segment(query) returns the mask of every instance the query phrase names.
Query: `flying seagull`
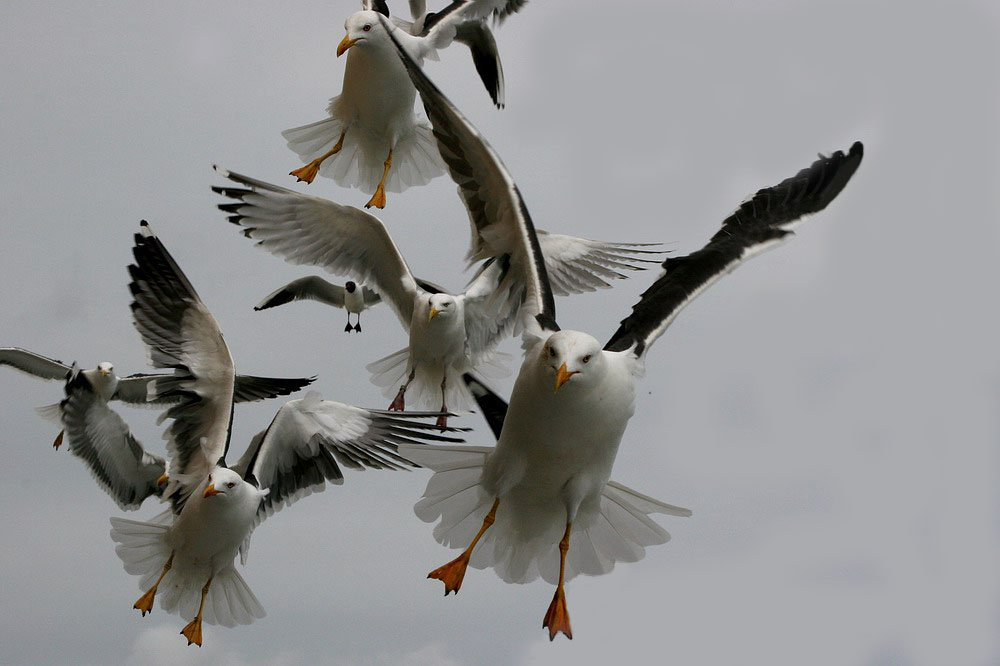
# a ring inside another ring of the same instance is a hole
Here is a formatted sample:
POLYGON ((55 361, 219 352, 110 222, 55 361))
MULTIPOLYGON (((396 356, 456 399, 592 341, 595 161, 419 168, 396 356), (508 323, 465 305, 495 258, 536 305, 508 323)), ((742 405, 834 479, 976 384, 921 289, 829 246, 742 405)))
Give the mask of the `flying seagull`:
MULTIPOLYGON (((103 362, 93 369, 79 371, 77 381, 87 383, 96 400, 106 403, 113 400, 119 400, 135 406, 162 406, 170 404, 171 400, 161 396, 156 388, 156 382, 170 376, 162 373, 139 373, 121 377, 115 374, 113 363, 103 362)), ((291 394, 312 383, 316 378, 274 378, 245 375, 236 375, 234 401, 238 403, 263 400, 291 394)), ((62 362, 21 348, 6 347, 0 349, 0 363, 36 377, 49 380, 68 379, 72 367, 62 362)), ((58 422, 60 418, 59 403, 38 408, 39 413, 45 418, 58 422)), ((64 434, 61 430, 52 445, 58 449, 62 443, 64 434)))
MULTIPOLYGON (((453 295, 428 282, 415 277, 380 219, 359 209, 290 190, 216 167, 218 172, 241 187, 214 187, 214 191, 236 201, 218 206, 260 246, 292 263, 320 266, 332 273, 345 274, 369 286, 394 310, 409 337, 409 346, 368 366, 374 383, 383 387, 387 396, 395 394, 389 409, 402 411, 408 403, 422 408, 467 409, 473 402, 460 378, 463 373, 492 362, 495 346, 512 332, 524 293, 524 284, 504 253, 488 254, 475 242, 475 261, 485 260, 463 294, 453 295)), ((647 257, 662 255, 645 244, 609 243, 539 232, 542 250, 554 278, 552 288, 562 294, 579 293, 610 286, 609 280, 626 278, 625 272, 644 269, 643 263, 659 263, 647 257)), ((475 217, 475 202, 469 204, 469 217, 475 217)))
MULTIPOLYGON (((443 166, 428 124, 414 114, 415 91, 397 57, 387 35, 388 24, 380 23, 379 16, 390 16, 385 2, 363 2, 363 10, 351 15, 345 22, 346 35, 337 47, 337 57, 348 54, 341 94, 331 99, 327 108, 328 118, 281 132, 288 145, 306 165, 289 172, 300 181, 311 183, 317 175, 327 176, 344 187, 354 187, 373 193, 364 207, 385 208, 387 192, 400 192, 409 187, 423 185, 443 173, 443 166)), ((415 24, 405 24, 398 37, 418 62, 438 58, 437 51, 457 39, 472 48, 475 64, 498 106, 503 105, 503 78, 495 43, 483 18, 495 10, 509 14, 508 3, 462 0, 451 3, 439 12, 421 15, 415 24)))
POLYGON ((399 49, 463 198, 482 201, 476 223, 483 239, 498 238, 519 248, 506 248, 526 269, 527 294, 522 311, 524 356, 496 448, 488 451, 433 449, 421 452, 420 463, 436 470, 416 511, 427 522, 438 520, 434 537, 446 546, 466 548, 460 556, 428 575, 444 582, 446 594, 459 591, 468 563, 480 568, 493 567, 505 582, 527 582, 539 576, 557 587, 543 621, 551 640, 560 632, 572 637, 563 583, 579 573, 595 575, 610 571, 615 561, 640 559, 643 546, 665 541, 668 535, 645 514, 656 512, 687 516, 686 511, 631 492, 609 480, 621 439, 635 408, 635 383, 644 371, 645 353, 689 301, 746 259, 790 237, 792 225, 803 216, 823 210, 843 189, 862 161, 863 145, 856 142, 847 153, 835 152, 742 203, 704 247, 686 256, 666 258, 662 274, 646 291, 605 345, 585 332, 559 329, 551 287, 535 230, 513 179, 486 141, 429 80, 403 49, 399 49), (607 501, 629 526, 612 519, 603 511, 607 501))
POLYGON ((397 454, 398 444, 460 440, 433 432, 437 428, 424 420, 437 414, 391 414, 323 400, 313 393, 281 406, 268 428, 253 438, 246 452, 232 468, 226 465, 231 433, 235 372, 232 358, 217 323, 162 243, 143 221, 133 249, 135 263, 130 267, 133 318, 155 366, 174 369, 170 382, 163 382, 163 390, 177 401, 164 415, 171 421, 164 436, 168 443, 170 481, 161 494, 171 502, 172 510, 148 523, 113 517, 111 536, 119 545, 116 550, 128 573, 138 576, 144 593, 134 606, 144 615, 152 610, 157 592, 163 609, 191 620, 181 632, 191 644, 202 645, 202 624, 248 624, 265 615, 262 607, 233 564, 238 553, 245 564, 251 531, 268 516, 300 498, 324 488, 326 482, 343 483, 341 465, 355 469, 402 469, 413 464, 397 454))
POLYGON ((263 299, 253 310, 259 311, 299 300, 312 300, 346 310, 348 316, 344 331, 350 333, 352 330, 361 333, 360 313, 381 302, 381 298, 375 291, 348 280, 343 287, 331 283, 317 276, 307 276, 293 281, 276 290, 263 299), (350 314, 357 314, 356 324, 351 324, 350 314))

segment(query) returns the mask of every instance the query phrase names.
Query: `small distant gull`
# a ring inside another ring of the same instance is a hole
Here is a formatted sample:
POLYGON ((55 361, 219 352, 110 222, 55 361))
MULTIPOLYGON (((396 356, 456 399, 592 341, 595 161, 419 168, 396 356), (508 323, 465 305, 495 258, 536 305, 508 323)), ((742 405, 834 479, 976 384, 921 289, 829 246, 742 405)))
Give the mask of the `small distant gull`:
POLYGON ((312 300, 346 310, 348 317, 344 331, 350 333, 352 330, 361 333, 360 313, 381 302, 381 298, 375 291, 348 280, 343 287, 331 283, 317 276, 307 276, 293 281, 276 290, 263 299, 253 310, 259 311, 299 300, 312 300), (357 324, 351 325, 350 314, 357 314, 357 324))
POLYGON ((803 216, 823 210, 842 190, 862 162, 862 143, 820 159, 790 178, 759 191, 722 222, 722 227, 705 246, 686 256, 666 258, 662 274, 643 295, 604 346, 588 333, 560 329, 556 321, 554 298, 535 230, 513 179, 488 144, 402 49, 398 50, 420 95, 462 197, 481 201, 478 223, 485 247, 493 237, 520 248, 505 250, 524 259, 528 294, 522 310, 525 355, 495 449, 434 447, 420 452, 415 461, 436 471, 415 511, 425 522, 439 521, 433 535, 446 546, 466 548, 459 557, 428 574, 444 582, 446 594, 459 590, 469 563, 478 568, 493 567, 504 581, 523 583, 539 577, 558 586, 543 621, 551 640, 560 632, 572 637, 563 583, 579 573, 597 575, 611 571, 615 562, 640 560, 645 546, 665 542, 670 535, 647 516, 654 511, 682 517, 690 513, 629 490, 609 480, 618 448, 635 407, 635 382, 644 372, 645 353, 687 303, 743 261, 791 236, 790 226, 803 216))
MULTIPOLYGON (((231 435, 235 374, 232 358, 218 325, 162 243, 144 221, 133 248, 135 263, 130 268, 133 318, 156 367, 173 369, 172 381, 163 383, 166 394, 177 402, 166 412, 170 481, 160 492, 143 483, 164 467, 163 459, 151 458, 131 480, 138 502, 143 492, 157 493, 170 500, 173 509, 147 523, 112 517, 111 535, 127 572, 140 577, 140 586, 146 591, 134 606, 144 615, 152 610, 158 592, 162 608, 191 621, 181 632, 191 644, 202 645, 202 623, 229 625, 248 624, 264 616, 264 610, 233 564, 237 553, 245 564, 252 530, 268 516, 300 498, 323 489, 327 481, 338 484, 344 480, 340 465, 356 469, 403 469, 413 463, 397 454, 398 445, 435 441, 459 442, 453 437, 436 434, 436 427, 425 420, 438 414, 390 414, 323 400, 313 393, 282 406, 266 430, 254 437, 246 453, 230 468, 226 461, 231 435)), ((118 448, 109 455, 113 461, 124 458, 139 445, 131 436, 94 441, 96 475, 116 468, 103 448, 118 448)), ((97 403, 75 394, 71 384, 65 420, 75 439, 78 420, 87 437, 86 414, 97 403)))
MULTIPOLYGON (((289 172, 300 181, 311 183, 318 174, 328 177, 344 187, 355 187, 372 194, 365 207, 385 208, 387 192, 400 192, 409 187, 423 185, 443 173, 443 166, 428 124, 414 113, 415 92, 387 37, 387 30, 396 28, 379 22, 379 16, 390 16, 385 1, 362 2, 363 10, 352 15, 345 22, 346 35, 337 48, 337 56, 348 54, 341 94, 331 99, 327 109, 329 118, 281 132, 290 147, 306 165, 289 172)), ((434 14, 421 13, 418 22, 397 30, 398 36, 415 60, 437 59, 437 51, 457 39, 472 48, 475 64, 498 106, 503 105, 503 79, 495 44, 483 17, 496 10, 506 15, 521 4, 476 0, 464 0, 452 3, 434 14)))
MULTIPOLYGON (((119 400, 134 406, 163 406, 175 401, 164 398, 157 393, 155 382, 170 376, 162 373, 138 373, 123 377, 116 376, 112 362, 101 362, 95 369, 79 371, 78 381, 88 383, 96 399, 105 402, 119 400)), ((276 378, 236 375, 234 401, 238 403, 263 400, 291 394, 312 383, 316 378, 276 378)), ((67 379, 72 368, 60 361, 21 348, 6 347, 0 349, 0 365, 5 365, 39 378, 50 380, 67 379)), ((46 419, 59 422, 60 408, 58 403, 38 408, 38 412, 46 419)), ((64 433, 60 432, 53 443, 56 449, 62 444, 64 433)))
MULTIPOLYGON (((408 402, 422 408, 467 409, 473 402, 460 378, 462 373, 493 364, 495 347, 512 332, 524 293, 524 284, 504 253, 488 254, 475 241, 476 261, 485 260, 463 294, 453 295, 428 282, 415 277, 381 221, 363 210, 310 196, 218 168, 220 174, 244 187, 214 187, 215 191, 237 202, 219 206, 258 245, 292 263, 318 265, 335 274, 346 274, 371 287, 394 310, 409 337, 409 346, 368 366, 374 383, 383 387, 387 396, 395 394, 389 409, 403 410, 408 402)), ((643 263, 659 263, 647 257, 662 255, 645 244, 609 243, 541 232, 538 237, 553 278, 553 288, 562 294, 577 293, 610 286, 608 280, 626 278, 625 271, 643 270, 643 263)), ((469 215, 474 217, 475 202, 470 203, 469 215)))

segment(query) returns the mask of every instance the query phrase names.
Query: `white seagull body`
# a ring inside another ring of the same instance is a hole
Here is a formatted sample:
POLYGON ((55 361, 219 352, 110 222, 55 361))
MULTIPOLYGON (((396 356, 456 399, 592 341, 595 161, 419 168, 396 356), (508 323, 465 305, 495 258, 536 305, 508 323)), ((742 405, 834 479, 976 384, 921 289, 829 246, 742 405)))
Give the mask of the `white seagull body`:
POLYGON ((616 560, 633 561, 642 557, 646 545, 665 542, 669 535, 646 515, 655 511, 684 517, 691 512, 645 497, 609 480, 622 437, 634 410, 635 380, 644 373, 644 354, 688 302, 747 258, 791 235, 788 228, 802 216, 821 210, 838 195, 862 161, 862 144, 855 143, 848 154, 837 151, 775 186, 761 190, 726 219, 707 245, 687 256, 665 259, 663 273, 646 292, 605 346, 585 332, 559 330, 546 266, 534 227, 512 178, 491 148, 403 50, 399 50, 447 158, 447 165, 463 199, 481 201, 475 222, 485 251, 509 253, 524 270, 527 295, 523 308, 525 355, 495 449, 464 447, 433 447, 420 453, 418 462, 436 471, 415 511, 426 522, 440 521, 433 533, 442 544, 466 548, 460 556, 428 575, 444 581, 446 594, 459 589, 468 564, 494 568, 505 581, 527 582, 539 575, 558 586, 543 622, 552 640, 559 631, 572 638, 563 584, 577 573, 600 574, 611 570, 616 560))
MULTIPOLYGON (((408 404, 427 409, 465 409, 472 406, 471 397, 460 379, 461 375, 491 363, 496 345, 513 330, 526 287, 505 247, 479 240, 474 203, 468 206, 473 225, 473 261, 486 260, 463 294, 444 294, 438 286, 415 277, 379 219, 359 209, 307 195, 217 168, 221 175, 247 188, 215 187, 214 191, 237 201, 219 206, 258 245, 292 263, 318 265, 332 273, 348 275, 369 286, 394 310, 409 337, 409 346, 368 366, 375 384, 382 386, 387 396, 395 395, 391 409, 402 409, 408 404)), ((642 263, 659 263, 645 257, 661 254, 642 244, 610 243, 538 232, 546 264, 551 266, 554 291, 563 295, 610 287, 608 280, 625 278, 623 271, 643 270, 642 263)))
POLYGON ((265 615, 262 607, 234 567, 236 554, 245 562, 252 530, 265 518, 301 497, 323 489, 327 481, 339 484, 344 480, 338 463, 353 468, 401 469, 412 463, 396 454, 399 442, 458 441, 429 431, 436 427, 418 420, 438 414, 390 414, 322 400, 315 393, 282 406, 267 429, 255 436, 243 457, 230 469, 224 461, 229 447, 235 372, 232 359, 215 320, 162 244, 144 222, 140 234, 136 234, 134 252, 136 263, 129 267, 135 324, 148 347, 154 366, 174 368, 174 375, 160 388, 178 402, 165 414, 172 422, 165 434, 170 455, 170 479, 163 495, 171 500, 173 511, 149 523, 112 518, 112 538, 120 544, 116 549, 128 573, 141 577, 140 585, 146 592, 134 605, 144 615, 152 610, 157 592, 161 591, 161 607, 191 620, 181 633, 192 643, 202 645, 202 621, 227 626, 247 624, 265 615))

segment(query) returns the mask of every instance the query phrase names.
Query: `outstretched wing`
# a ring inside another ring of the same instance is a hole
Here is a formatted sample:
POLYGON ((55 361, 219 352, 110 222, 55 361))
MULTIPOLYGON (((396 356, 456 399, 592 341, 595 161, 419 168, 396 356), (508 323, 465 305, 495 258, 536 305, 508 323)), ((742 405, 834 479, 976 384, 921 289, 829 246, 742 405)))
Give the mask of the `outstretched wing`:
POLYGON ((225 455, 228 448, 232 415, 235 374, 231 355, 214 318, 199 298, 193 287, 147 223, 143 220, 133 248, 135 263, 129 266, 131 281, 129 287, 134 299, 131 305, 135 326, 148 347, 152 364, 159 368, 173 368, 173 374, 157 378, 153 398, 177 399, 177 403, 169 408, 162 418, 174 419, 163 436, 168 440, 171 482, 166 492, 175 500, 175 511, 190 492, 225 455))
MULTIPOLYGON (((130 404, 155 406, 179 402, 181 398, 178 394, 158 389, 157 384, 159 380, 173 381, 173 374, 134 374, 120 379, 114 397, 130 404)), ((291 394, 312 383, 316 378, 277 378, 237 375, 235 379, 234 401, 238 403, 264 400, 291 394)))
POLYGON ((292 281, 276 290, 264 298, 258 305, 254 306, 254 310, 258 311, 300 300, 311 300, 319 302, 335 307, 342 308, 345 302, 345 287, 333 284, 317 276, 306 276, 292 281))
POLYGON ((37 377, 48 380, 65 379, 71 368, 61 362, 24 349, 13 347, 0 348, 0 365, 5 365, 37 377))
POLYGON ((85 463, 96 481, 115 501, 122 510, 136 510, 147 496, 160 494, 163 488, 156 483, 166 468, 165 461, 158 456, 145 452, 126 424, 117 413, 108 407, 106 402, 95 394, 87 378, 75 366, 65 386, 66 397, 60 404, 61 418, 70 452, 85 463))
MULTIPOLYGON (((397 453, 398 444, 418 444, 430 442, 461 442, 458 438, 441 434, 440 429, 425 419, 438 415, 418 412, 388 412, 368 410, 336 402, 321 400, 318 394, 310 392, 304 399, 291 401, 282 406, 267 429, 255 436, 246 453, 233 468, 250 482, 269 491, 258 513, 258 522, 302 497, 323 490, 327 481, 339 485, 344 481, 341 466, 358 470, 366 468, 398 470, 416 465, 397 453)), ((448 432, 460 431, 449 427, 448 432)))
POLYGON ((820 156, 812 165, 774 186, 760 190, 724 221, 721 228, 703 248, 687 256, 666 259, 663 263, 664 272, 643 295, 605 346, 607 351, 629 351, 639 358, 670 324, 682 308, 706 288, 750 257, 780 242, 791 233, 788 228, 802 216, 823 210, 842 190, 859 166, 863 155, 863 145, 856 141, 846 155, 840 150, 827 157, 820 156))
POLYGON ((230 215, 229 221, 244 228, 244 235, 258 242, 261 247, 291 263, 319 266, 332 273, 350 276, 358 282, 369 285, 387 301, 405 327, 409 327, 417 286, 409 268, 380 220, 356 208, 303 194, 215 167, 221 175, 238 184, 252 188, 213 187, 214 191, 237 202, 218 206, 230 215))
POLYGON ((473 396, 484 418, 498 441, 500 437, 508 408, 508 403, 483 383, 474 375, 470 373, 464 373, 463 379, 473 396))
POLYGON ((607 280, 628 278, 622 271, 642 271, 648 267, 641 264, 660 264, 662 260, 652 257, 661 257, 665 252, 649 248, 659 247, 659 243, 620 243, 597 241, 553 233, 538 229, 537 233, 552 291, 562 296, 587 292, 611 287, 607 280))
POLYGON ((421 98, 443 158, 468 210, 473 231, 469 260, 473 262, 492 257, 510 256, 512 270, 517 272, 526 289, 524 314, 542 330, 557 331, 554 301, 541 248, 528 212, 515 183, 497 155, 479 133, 426 76, 396 39, 395 33, 387 26, 387 30, 421 98))

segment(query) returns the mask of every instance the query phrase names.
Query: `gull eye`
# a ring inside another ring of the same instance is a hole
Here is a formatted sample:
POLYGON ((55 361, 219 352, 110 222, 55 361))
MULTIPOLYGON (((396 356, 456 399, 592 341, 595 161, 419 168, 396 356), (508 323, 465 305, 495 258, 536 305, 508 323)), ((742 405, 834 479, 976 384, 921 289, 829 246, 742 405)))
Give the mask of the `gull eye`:
POLYGON ((235 482, 230 482, 226 484, 226 487, 231 489, 235 487, 235 482))
POLYGON ((589 355, 584 356, 582 360, 583 363, 585 364, 589 362, 591 360, 592 356, 593 355, 587 354, 589 355))
POLYGON ((363 31, 368 32, 371 30, 371 24, 365 24, 363 27, 363 31))

